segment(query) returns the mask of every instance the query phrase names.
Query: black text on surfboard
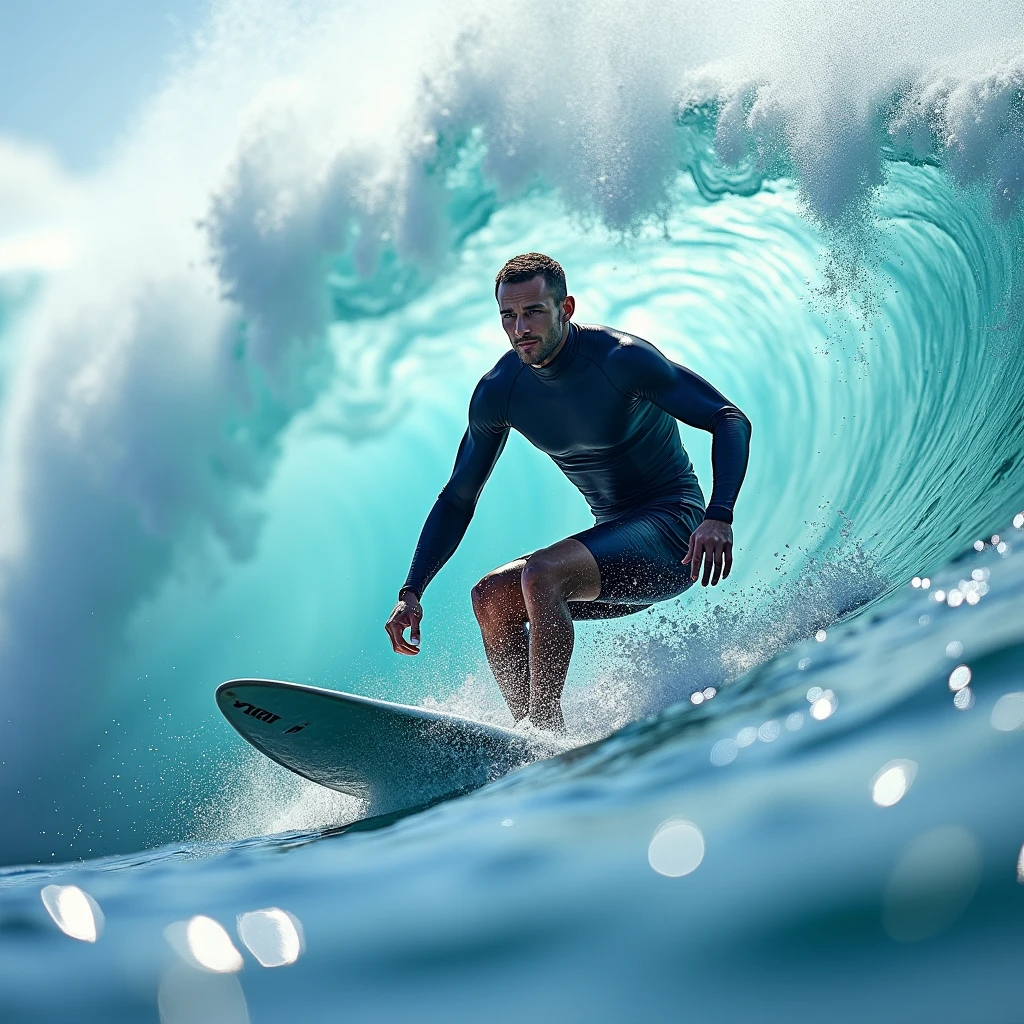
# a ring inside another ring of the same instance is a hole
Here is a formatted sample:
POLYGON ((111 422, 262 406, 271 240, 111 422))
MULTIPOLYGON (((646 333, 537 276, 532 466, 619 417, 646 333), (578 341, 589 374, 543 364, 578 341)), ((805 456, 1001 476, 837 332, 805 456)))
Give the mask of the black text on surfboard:
POLYGON ((235 708, 243 709, 244 714, 248 716, 253 717, 268 724, 272 724, 278 720, 280 716, 271 712, 253 705, 250 703, 236 700, 234 703, 235 708))

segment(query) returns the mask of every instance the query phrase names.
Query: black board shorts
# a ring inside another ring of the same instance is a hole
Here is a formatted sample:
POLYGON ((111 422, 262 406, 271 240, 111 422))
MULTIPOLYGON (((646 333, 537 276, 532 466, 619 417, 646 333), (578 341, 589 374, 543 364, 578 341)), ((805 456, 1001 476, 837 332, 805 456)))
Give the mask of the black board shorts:
POLYGON ((703 520, 704 510, 680 500, 664 500, 649 504, 615 519, 600 523, 572 536, 588 548, 596 560, 601 576, 601 593, 594 601, 568 601, 573 620, 586 620, 614 618, 639 612, 656 603, 676 597, 692 585, 691 566, 681 564, 688 549, 691 534, 703 520))

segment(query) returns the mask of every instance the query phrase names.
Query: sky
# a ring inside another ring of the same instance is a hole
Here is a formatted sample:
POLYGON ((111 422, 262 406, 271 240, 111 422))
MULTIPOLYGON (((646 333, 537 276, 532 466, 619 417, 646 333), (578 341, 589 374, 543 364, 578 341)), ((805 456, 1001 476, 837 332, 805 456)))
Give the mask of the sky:
POLYGON ((50 148, 59 164, 72 173, 86 173, 97 167, 145 100, 162 83, 170 58, 199 26, 211 0, 0 0, 0 137, 50 148))

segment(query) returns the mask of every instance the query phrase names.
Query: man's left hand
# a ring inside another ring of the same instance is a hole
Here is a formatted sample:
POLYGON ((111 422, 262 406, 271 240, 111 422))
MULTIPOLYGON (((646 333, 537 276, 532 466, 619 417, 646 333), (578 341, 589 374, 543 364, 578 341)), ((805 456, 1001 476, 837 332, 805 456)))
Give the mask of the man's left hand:
POLYGON ((730 524, 717 520, 707 519, 691 535, 688 551, 683 564, 692 564, 691 579, 696 580, 700 574, 702 559, 704 564, 702 586, 713 585, 729 576, 732 566, 733 532, 730 524))

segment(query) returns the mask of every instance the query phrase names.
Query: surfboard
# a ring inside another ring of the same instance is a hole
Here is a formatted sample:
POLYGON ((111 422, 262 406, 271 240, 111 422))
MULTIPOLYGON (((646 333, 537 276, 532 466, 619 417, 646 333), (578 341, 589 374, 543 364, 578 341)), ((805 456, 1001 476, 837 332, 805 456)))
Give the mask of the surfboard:
POLYGON ((553 750, 543 751, 525 737, 511 730, 438 712, 292 682, 258 679, 234 679, 221 684, 215 693, 218 706, 231 725, 251 745, 282 766, 315 783, 368 801, 367 814, 380 815, 417 806, 479 787, 553 750))

